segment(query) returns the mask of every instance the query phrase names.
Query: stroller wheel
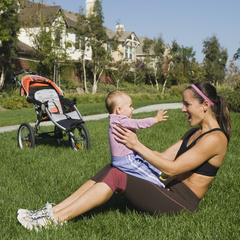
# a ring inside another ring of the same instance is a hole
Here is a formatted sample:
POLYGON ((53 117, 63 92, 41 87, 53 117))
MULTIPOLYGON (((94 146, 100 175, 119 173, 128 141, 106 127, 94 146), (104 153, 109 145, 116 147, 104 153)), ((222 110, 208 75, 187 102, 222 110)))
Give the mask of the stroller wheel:
POLYGON ((69 135, 69 139, 73 149, 76 150, 80 149, 84 150, 88 150, 90 147, 90 135, 88 130, 86 126, 82 123, 80 124, 78 124, 71 132, 73 133, 69 135))
POLYGON ((60 145, 61 144, 61 140, 62 140, 64 136, 62 132, 62 130, 55 126, 54 131, 54 138, 55 138, 57 143, 60 145))
POLYGON ((35 139, 33 130, 29 123, 24 123, 22 124, 21 124, 18 130, 17 141, 18 139, 18 146, 21 148, 26 148, 31 147, 32 149, 35 145, 35 139))

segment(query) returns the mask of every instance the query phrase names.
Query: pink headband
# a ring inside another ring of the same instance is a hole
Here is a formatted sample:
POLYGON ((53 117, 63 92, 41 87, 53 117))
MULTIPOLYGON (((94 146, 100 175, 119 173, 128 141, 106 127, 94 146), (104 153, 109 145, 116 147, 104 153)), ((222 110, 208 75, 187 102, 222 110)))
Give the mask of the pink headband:
POLYGON ((197 91, 199 95, 209 102, 211 106, 214 106, 214 104, 209 98, 204 95, 202 91, 201 91, 193 84, 190 86, 192 87, 197 91))

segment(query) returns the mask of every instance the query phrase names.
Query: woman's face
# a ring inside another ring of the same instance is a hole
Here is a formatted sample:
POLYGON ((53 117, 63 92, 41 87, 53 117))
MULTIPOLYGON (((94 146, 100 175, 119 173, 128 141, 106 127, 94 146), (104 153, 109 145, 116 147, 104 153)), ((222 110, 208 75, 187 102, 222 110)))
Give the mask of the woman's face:
POLYGON ((199 99, 193 98, 193 94, 192 90, 188 89, 183 92, 183 104, 182 111, 188 118, 188 122, 191 127, 195 126, 201 123, 203 119, 204 115, 204 113, 203 104, 200 104, 198 100, 199 99))

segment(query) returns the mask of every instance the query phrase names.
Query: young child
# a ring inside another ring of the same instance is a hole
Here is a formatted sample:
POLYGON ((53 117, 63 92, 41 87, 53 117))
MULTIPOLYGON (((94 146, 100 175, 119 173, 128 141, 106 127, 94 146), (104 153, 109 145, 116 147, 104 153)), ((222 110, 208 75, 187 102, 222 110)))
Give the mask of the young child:
POLYGON ((109 93, 105 101, 107 109, 109 113, 109 138, 111 157, 111 162, 113 166, 126 173, 149 181, 162 187, 165 187, 163 183, 159 179, 161 171, 156 168, 149 163, 144 159, 137 153, 128 148, 123 144, 116 141, 113 132, 112 134, 113 126, 116 124, 120 125, 133 131, 153 126, 155 124, 167 120, 168 116, 165 115, 167 111, 159 110, 156 116, 143 119, 131 119, 133 110, 131 98, 123 92, 119 91, 114 91, 109 93))

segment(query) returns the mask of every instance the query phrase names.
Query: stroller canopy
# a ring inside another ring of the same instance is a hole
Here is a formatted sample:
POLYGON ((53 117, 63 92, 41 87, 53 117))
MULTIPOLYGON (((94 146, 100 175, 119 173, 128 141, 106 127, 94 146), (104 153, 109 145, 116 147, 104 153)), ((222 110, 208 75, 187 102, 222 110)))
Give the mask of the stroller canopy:
POLYGON ((22 78, 22 82, 20 91, 20 95, 23 96, 24 94, 27 96, 31 95, 30 94, 30 90, 31 88, 42 87, 50 87, 56 90, 59 95, 62 96, 64 95, 60 88, 54 83, 50 80, 41 76, 35 75, 28 75, 22 78))

